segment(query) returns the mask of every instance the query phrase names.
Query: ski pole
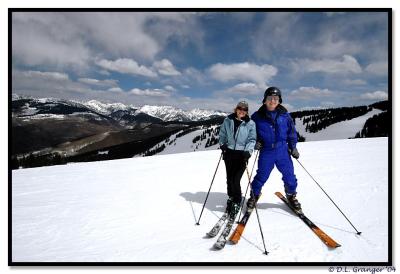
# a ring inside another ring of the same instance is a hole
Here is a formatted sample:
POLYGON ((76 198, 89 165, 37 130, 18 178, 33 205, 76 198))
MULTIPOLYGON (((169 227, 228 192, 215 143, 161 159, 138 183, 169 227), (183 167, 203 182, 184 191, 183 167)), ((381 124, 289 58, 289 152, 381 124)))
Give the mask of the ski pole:
MULTIPOLYGON (((257 202, 255 205, 255 209, 259 226, 262 239, 264 248, 265 253, 264 251, 265 256, 266 255, 268 255, 268 251, 266 249, 264 237, 263 233, 259 216, 257 208, 257 202)), ((250 184, 251 178, 248 171, 247 164, 246 165, 246 169, 249 180, 249 184, 250 184)), ((250 187, 250 190, 253 196, 254 197, 255 197, 252 187, 250 187)))
POLYGON ((200 225, 200 223, 199 222, 201 217, 206 203, 211 189, 213 183, 219 166, 221 160, 223 155, 223 152, 222 152, 219 159, 217 166, 212 179, 211 184, 208 191, 207 195, 202 208, 201 213, 197 222, 196 225, 200 225))
POLYGON ((355 230, 356 230, 357 234, 358 235, 359 235, 363 232, 359 232, 347 217, 337 205, 325 191, 320 185, 307 170, 301 163, 298 159, 296 159, 297 161, 300 165, 312 179, 325 194, 336 207, 340 212, 346 219, 355 230))
MULTIPOLYGON (((238 222, 239 222, 241 215, 241 214, 243 210, 245 198, 247 195, 248 189, 251 183, 251 181, 249 178, 249 184, 248 182, 246 190, 243 200, 242 198, 241 208, 239 214, 238 222)), ((259 150, 257 150, 257 151, 254 162, 250 176, 251 179, 253 172, 259 153, 259 150)))

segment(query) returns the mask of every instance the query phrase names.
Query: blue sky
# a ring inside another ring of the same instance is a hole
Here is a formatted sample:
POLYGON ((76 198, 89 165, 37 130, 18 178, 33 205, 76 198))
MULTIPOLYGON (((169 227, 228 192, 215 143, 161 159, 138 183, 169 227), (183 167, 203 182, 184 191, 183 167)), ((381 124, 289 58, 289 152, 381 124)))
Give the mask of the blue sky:
POLYGON ((265 89, 269 86, 277 86, 283 91, 283 103, 292 111, 306 108, 335 107, 366 104, 388 99, 388 14, 384 12, 161 12, 154 13, 136 12, 111 13, 54 12, 40 13, 15 12, 12 17, 12 69, 13 93, 29 95, 36 97, 53 97, 85 101, 94 99, 106 102, 118 102, 140 106, 145 104, 156 105, 170 105, 186 109, 198 108, 231 111, 239 100, 248 100, 252 111, 259 107, 265 89))

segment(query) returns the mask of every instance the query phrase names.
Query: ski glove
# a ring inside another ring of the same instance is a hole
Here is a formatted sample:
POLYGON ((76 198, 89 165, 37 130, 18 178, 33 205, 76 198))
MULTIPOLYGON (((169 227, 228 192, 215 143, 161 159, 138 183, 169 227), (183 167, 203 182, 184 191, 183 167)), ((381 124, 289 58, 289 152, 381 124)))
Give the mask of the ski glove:
POLYGON ((293 148, 295 149, 289 150, 289 151, 291 155, 293 158, 298 159, 300 155, 297 149, 298 148, 293 148))
POLYGON ((262 146, 262 142, 258 141, 257 141, 254 148, 256 150, 260 150, 261 149, 263 145, 262 146))
POLYGON ((220 146, 220 148, 224 154, 226 152, 228 147, 227 144, 224 144, 220 146))
POLYGON ((244 151, 243 154, 244 159, 247 161, 248 161, 248 160, 251 156, 250 152, 248 151, 244 151))

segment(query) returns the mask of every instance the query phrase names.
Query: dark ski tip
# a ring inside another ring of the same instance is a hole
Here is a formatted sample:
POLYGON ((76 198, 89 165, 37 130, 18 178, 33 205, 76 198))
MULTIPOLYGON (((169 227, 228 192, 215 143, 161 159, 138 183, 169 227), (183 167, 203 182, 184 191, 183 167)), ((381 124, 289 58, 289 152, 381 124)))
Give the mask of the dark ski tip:
POLYGON ((218 251, 223 249, 225 245, 213 245, 213 248, 212 246, 211 250, 216 251, 218 251))
POLYGON ((215 234, 205 233, 207 234, 203 237, 206 238, 210 239, 215 237, 217 235, 215 234))
POLYGON ((363 233, 361 232, 357 232, 357 235, 361 235, 363 233))

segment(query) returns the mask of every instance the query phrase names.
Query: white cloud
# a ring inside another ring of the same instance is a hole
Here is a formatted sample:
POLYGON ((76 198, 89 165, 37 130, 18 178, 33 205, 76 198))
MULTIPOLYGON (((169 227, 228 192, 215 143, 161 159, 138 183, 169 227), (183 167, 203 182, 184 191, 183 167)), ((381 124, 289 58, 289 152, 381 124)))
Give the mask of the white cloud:
POLYGON ((388 74, 388 63, 386 62, 376 62, 368 65, 365 69, 366 72, 376 75, 380 76, 384 76, 388 74))
POLYGON ((252 63, 245 62, 243 63, 225 64, 219 63, 212 65, 208 70, 210 76, 217 80, 224 82, 235 80, 236 81, 254 81, 259 85, 263 85, 273 77, 277 74, 278 70, 276 67, 266 64, 260 66, 252 63))
POLYGON ((56 13, 40 13, 18 12, 12 14, 12 55, 15 60, 26 65, 33 66, 41 65, 58 67, 70 66, 74 68, 79 68, 86 67, 91 55, 91 50, 85 43, 80 30, 74 21, 64 14, 56 13))
POLYGON ((257 85, 253 83, 247 82, 243 82, 245 83, 241 83, 234 86, 225 90, 225 92, 236 94, 247 95, 252 95, 260 93, 260 95, 263 91, 264 90, 257 85))
POLYGON ((73 95, 77 95, 79 96, 86 92, 90 94, 91 89, 81 83, 72 81, 67 74, 63 73, 55 72, 29 71, 12 70, 12 77, 13 87, 12 91, 13 93, 30 95, 35 97, 36 96, 45 97, 68 98, 73 95))
POLYGON ((135 88, 131 90, 130 89, 129 93, 134 95, 143 96, 160 97, 166 97, 171 95, 167 92, 161 89, 147 89, 143 90, 138 88, 135 88))
POLYGON ((155 77, 157 77, 157 74, 153 71, 145 66, 141 65, 138 64, 135 60, 126 58, 121 58, 123 59, 118 59, 114 61, 107 60, 103 59, 96 62, 97 65, 105 69, 118 72, 120 73, 138 75, 154 78, 155 77))
POLYGON ((75 28, 81 28, 83 32, 87 35, 86 40, 91 44, 100 50, 102 54, 106 54, 113 57, 126 56, 132 57, 141 60, 151 60, 162 49, 155 38, 145 31, 145 26, 150 14, 146 13, 123 13, 105 12, 103 13, 74 13, 68 17, 76 22, 75 28))
POLYGON ((388 98, 388 93, 383 91, 374 91, 376 92, 371 92, 362 94, 360 97, 361 99, 372 100, 387 100, 388 98))
POLYGON ((294 106, 290 104, 286 103, 282 103, 283 106, 290 112, 292 112, 296 110, 294 106))
POLYGON ((251 36, 252 42, 251 40, 252 49, 257 57, 263 60, 266 59, 270 60, 271 56, 275 56, 280 55, 282 51, 288 52, 297 51, 299 47, 303 47, 306 41, 303 41, 303 34, 309 32, 306 28, 305 29, 299 20, 302 14, 294 12, 273 12, 271 13, 265 13, 263 21, 259 23, 251 36))
POLYGON ((333 95, 334 93, 331 91, 327 89, 321 89, 313 87, 301 87, 295 90, 294 90, 290 93, 291 97, 293 97, 297 99, 306 100, 315 98, 328 97, 333 95))
POLYGON ((106 70, 102 69, 98 71, 99 74, 109 76, 112 74, 106 70))
POLYGON ((181 78, 179 80, 181 81, 180 84, 188 87, 192 86, 194 82, 199 83, 203 85, 207 85, 210 79, 203 72, 193 67, 188 67, 183 70, 183 74, 181 78))
POLYGON ((167 59, 162 59, 164 60, 154 62, 153 65, 153 66, 160 74, 168 76, 174 76, 181 75, 181 73, 177 70, 175 68, 173 64, 167 59))
POLYGON ((173 86, 169 85, 167 85, 163 88, 166 90, 171 91, 176 91, 176 90, 173 86))
POLYGON ((124 91, 119 87, 111 87, 113 88, 109 88, 108 91, 112 92, 116 92, 119 93, 124 91))
POLYGON ((58 81, 63 80, 68 80, 69 78, 68 74, 56 72, 51 72, 33 71, 26 71, 22 72, 19 73, 21 73, 25 76, 31 78, 40 78, 43 80, 54 80, 58 81))
POLYGON ((297 60, 292 63, 292 67, 294 68, 296 72, 322 72, 332 74, 360 73, 363 71, 357 60, 353 57, 349 55, 343 55, 341 60, 333 59, 318 59, 320 60, 303 59, 297 60))
POLYGON ((118 81, 116 80, 111 79, 101 80, 89 78, 79 78, 78 81, 79 82, 91 85, 100 86, 109 86, 113 87, 116 86, 118 81))
POLYGON ((190 42, 195 46, 203 47, 203 32, 197 18, 194 14, 179 12, 168 13, 142 12, 15 12, 12 16, 12 54, 14 58, 23 64, 30 65, 51 65, 56 67, 71 66, 82 68, 88 68, 95 56, 103 56, 100 58, 118 58, 122 56, 142 61, 153 61, 156 55, 160 53, 171 40, 184 44, 190 42))
POLYGON ((318 56, 329 57, 337 57, 341 56, 346 55, 350 56, 351 54, 355 55, 361 52, 363 48, 361 43, 351 40, 347 40, 343 38, 338 39, 336 34, 331 32, 319 35, 318 40, 310 53, 310 54, 314 53, 318 56))

